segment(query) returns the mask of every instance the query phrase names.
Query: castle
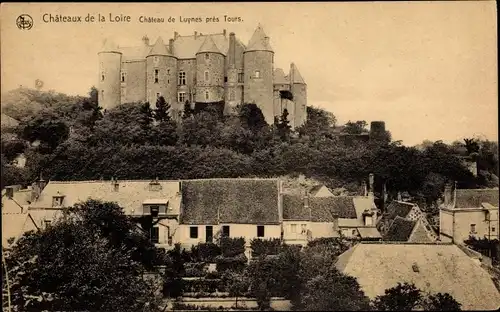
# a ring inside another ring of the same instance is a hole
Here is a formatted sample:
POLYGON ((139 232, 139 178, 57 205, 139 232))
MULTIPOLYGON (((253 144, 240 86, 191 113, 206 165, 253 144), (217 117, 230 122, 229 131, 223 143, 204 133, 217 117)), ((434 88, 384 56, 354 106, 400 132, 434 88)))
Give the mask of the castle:
POLYGON ((306 120, 307 86, 296 66, 292 63, 287 76, 281 68, 274 68, 274 52, 262 27, 259 25, 246 46, 232 33, 202 34, 195 31, 193 35, 181 36, 176 32, 166 45, 160 36, 152 46, 146 35, 142 39, 142 45, 131 47, 119 47, 110 40, 105 41, 102 49, 99 53, 99 102, 104 109, 109 109, 124 103, 148 101, 153 106, 159 96, 163 96, 170 105, 174 116, 180 116, 186 102, 191 103, 193 109, 195 103, 224 103, 224 113, 229 114, 235 106, 241 103, 255 103, 260 107, 266 120, 270 124, 287 108, 290 125, 295 128, 303 124, 306 120), (281 90, 294 97, 285 99, 281 90))

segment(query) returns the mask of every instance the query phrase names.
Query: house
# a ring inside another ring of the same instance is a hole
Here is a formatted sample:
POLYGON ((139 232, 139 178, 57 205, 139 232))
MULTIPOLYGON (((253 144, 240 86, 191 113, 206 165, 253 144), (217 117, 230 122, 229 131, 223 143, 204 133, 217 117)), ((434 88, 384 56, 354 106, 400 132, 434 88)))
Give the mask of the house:
POLYGON ((281 221, 280 196, 282 185, 278 179, 209 179, 205 180, 182 180, 182 200, 179 231, 179 242, 186 248, 201 242, 212 242, 214 238, 223 235, 230 237, 243 237, 248 247, 251 240, 257 238, 262 239, 281 238, 281 221))
POLYGON ((435 233, 427 219, 426 216, 416 204, 397 200, 393 200, 388 206, 386 211, 382 217, 377 223, 377 227, 382 235, 385 241, 419 242, 424 243, 436 242, 439 238, 438 234, 435 233))
POLYGON ((366 196, 345 196, 323 197, 313 197, 283 194, 283 223, 284 241, 288 244, 297 244, 306 245, 308 240, 324 237, 335 237, 342 235, 346 237, 366 239, 380 239, 381 237, 375 226, 375 222, 377 213, 373 198, 366 196))
POLYGON ((500 239, 499 208, 499 189, 455 189, 450 185, 445 186, 444 199, 440 207, 440 237, 442 241, 451 241, 457 243, 461 243, 466 240, 471 236, 478 238, 500 239))
POLYGON ((28 212, 28 207, 31 196, 32 188, 22 189, 21 185, 15 185, 13 186, 7 186, 2 192, 2 246, 6 247, 12 239, 15 241, 21 237, 26 232, 32 230, 36 230, 35 224, 28 212))
POLYGON ((39 195, 29 208, 29 212, 38 227, 42 228, 48 225, 62 213, 63 209, 90 199, 116 203, 124 209, 124 213, 136 218, 140 224, 140 217, 153 216, 153 225, 149 234, 152 241, 159 247, 167 248, 172 246, 176 239, 180 209, 180 181, 174 181, 144 180, 138 181, 134 180, 112 181, 51 181, 43 188, 39 195))
POLYGON ((425 244, 384 242, 361 242, 339 256, 335 264, 338 270, 348 275, 355 277, 364 293, 372 300, 379 295, 383 295, 385 290, 393 287, 400 283, 412 283, 424 293, 448 293, 461 303, 463 310, 495 310, 500 308, 500 295, 490 275, 479 264, 456 245, 439 243, 425 244))

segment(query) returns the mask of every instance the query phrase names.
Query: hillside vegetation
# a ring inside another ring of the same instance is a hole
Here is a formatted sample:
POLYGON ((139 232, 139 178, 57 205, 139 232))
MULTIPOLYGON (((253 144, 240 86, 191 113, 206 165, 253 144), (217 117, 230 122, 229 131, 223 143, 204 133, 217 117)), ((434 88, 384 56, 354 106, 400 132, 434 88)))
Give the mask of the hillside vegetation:
MULTIPOLYGON (((97 91, 93 88, 87 97, 74 97, 56 93, 21 89, 10 92, 2 100, 2 112, 20 120, 20 125, 2 132, 2 187, 11 184, 28 185, 41 175, 46 179, 59 180, 138 179, 178 179, 234 177, 295 177, 300 174, 318 183, 323 183, 332 188, 344 187, 352 192, 359 190, 359 185, 371 173, 375 173, 377 186, 384 182, 391 197, 400 192, 407 192, 415 198, 431 204, 438 198, 446 180, 457 180, 460 187, 476 188, 498 185, 498 154, 496 142, 474 140, 450 145, 439 142, 432 142, 418 148, 404 146, 399 142, 390 141, 390 133, 366 142, 343 143, 337 136, 338 128, 334 114, 309 106, 307 123, 295 131, 291 131, 286 113, 272 125, 266 124, 261 111, 254 103, 241 105, 233 116, 220 116, 217 111, 208 109, 196 114, 186 106, 181 119, 170 116, 169 105, 162 98, 156 103, 127 103, 103 113, 97 102, 97 91), (464 152, 477 158, 480 175, 475 178, 455 155, 464 152), (17 168, 11 164, 20 152, 26 156, 26 168, 17 168)), ((365 132, 366 122, 358 121, 345 124, 342 131, 355 134, 365 132)))

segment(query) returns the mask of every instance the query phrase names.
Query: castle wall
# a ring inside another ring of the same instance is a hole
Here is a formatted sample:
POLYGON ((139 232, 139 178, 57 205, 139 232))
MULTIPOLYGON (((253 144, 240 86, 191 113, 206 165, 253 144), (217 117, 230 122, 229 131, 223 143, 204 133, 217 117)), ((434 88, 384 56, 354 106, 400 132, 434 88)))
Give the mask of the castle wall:
POLYGON ((225 62, 225 58, 222 54, 216 53, 199 53, 197 56, 197 70, 196 79, 197 83, 196 90, 196 102, 207 103, 223 101, 224 99, 224 79, 225 75, 224 70, 225 62), (208 80, 205 80, 205 73, 208 72, 208 80), (206 57, 208 54, 208 60, 206 57))
POLYGON ((121 103, 126 103, 141 102, 146 99, 146 60, 141 60, 139 61, 134 61, 122 63, 122 68, 125 75, 125 82, 121 82, 122 91, 121 103))
POLYGON ((174 57, 166 56, 148 56, 146 59, 147 66, 146 77, 148 93, 147 95, 147 99, 152 107, 155 107, 156 102, 158 95, 164 97, 168 104, 176 103, 176 81, 175 77, 177 77, 177 61, 174 57), (158 70, 158 82, 155 82, 155 71, 158 70))
POLYGON ((255 103, 261 108, 267 123, 272 124, 274 121, 274 106, 273 97, 274 93, 273 80, 273 53, 268 51, 252 51, 244 54, 244 92, 243 101, 247 103, 255 103), (259 78, 256 77, 256 71, 259 71, 259 78))
MULTIPOLYGON (((178 73, 182 72, 186 72, 186 85, 178 85, 177 92, 186 92, 186 99, 190 101, 193 109, 194 107, 194 97, 196 81, 196 59, 183 59, 178 61, 178 73), (193 98, 190 97, 190 94, 192 94, 193 98)), ((178 108, 183 110, 185 104, 178 102, 178 108)))
POLYGON ((105 110, 113 108, 121 104, 121 88, 120 84, 121 74, 121 62, 122 54, 117 52, 100 52, 98 56, 100 64, 99 69, 98 88, 99 92, 98 101, 100 106, 105 110))
POLYGON ((293 118, 294 122, 294 127, 299 127, 305 123, 307 114, 307 86, 304 84, 293 84, 291 90, 294 97, 295 109, 293 118))

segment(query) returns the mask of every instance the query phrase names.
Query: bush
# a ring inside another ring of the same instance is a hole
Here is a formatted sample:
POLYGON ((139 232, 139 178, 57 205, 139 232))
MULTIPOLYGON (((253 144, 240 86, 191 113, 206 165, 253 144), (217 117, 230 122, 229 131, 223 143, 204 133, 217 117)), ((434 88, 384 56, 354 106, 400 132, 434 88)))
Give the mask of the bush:
POLYGON ((265 240, 259 239, 255 239, 251 241, 252 257, 257 257, 263 255, 276 255, 280 252, 282 245, 282 243, 280 239, 273 239, 265 240))
POLYGON ((221 253, 223 257, 234 257, 240 254, 244 254, 245 252, 245 239, 242 237, 239 238, 221 237, 219 241, 219 245, 221 250, 221 253))
POLYGON ((197 293, 206 293, 210 294, 212 293, 224 291, 224 286, 220 279, 215 280, 205 279, 194 279, 192 280, 183 280, 184 284, 184 292, 197 293))
POLYGON ((201 277, 205 276, 207 272, 206 271, 205 265, 206 264, 197 262, 195 263, 186 263, 184 264, 185 268, 185 277, 201 277))
POLYGON ((217 270, 220 274, 226 271, 242 272, 245 268, 247 264, 248 260, 246 256, 242 253, 239 253, 241 254, 231 257, 226 257, 220 256, 216 258, 216 264, 217 270))
POLYGON ((221 249, 217 244, 213 243, 199 243, 199 244, 192 247, 191 252, 192 260, 198 262, 214 262, 216 257, 220 255, 221 255, 221 249))

